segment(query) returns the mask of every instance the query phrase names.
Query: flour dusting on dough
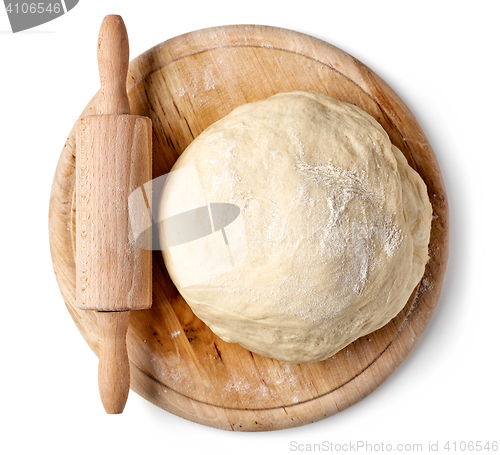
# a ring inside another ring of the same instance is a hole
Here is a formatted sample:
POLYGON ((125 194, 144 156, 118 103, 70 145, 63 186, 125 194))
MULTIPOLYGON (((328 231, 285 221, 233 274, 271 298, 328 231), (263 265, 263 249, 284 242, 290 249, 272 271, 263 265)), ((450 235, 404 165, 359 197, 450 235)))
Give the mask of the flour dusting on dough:
MULTIPOLYGON (((375 120, 359 108, 313 92, 281 93, 266 100, 241 106, 203 132, 182 154, 173 169, 194 165, 198 171, 207 202, 233 203, 240 208, 248 250, 246 258, 232 269, 204 283, 179 290, 196 314, 223 340, 238 343, 258 354, 292 362, 318 361, 328 358, 353 341, 383 326, 402 309, 422 275, 426 261, 432 211, 423 181, 409 166, 401 152, 392 146, 387 135, 375 120)), ((163 250, 165 262, 176 286, 174 269, 169 251, 163 250)))

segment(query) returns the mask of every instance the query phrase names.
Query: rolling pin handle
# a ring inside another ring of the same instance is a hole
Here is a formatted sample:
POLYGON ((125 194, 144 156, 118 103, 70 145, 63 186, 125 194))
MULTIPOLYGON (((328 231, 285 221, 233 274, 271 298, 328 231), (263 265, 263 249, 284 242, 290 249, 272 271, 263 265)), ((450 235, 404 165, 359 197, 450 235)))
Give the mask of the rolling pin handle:
POLYGON ((130 369, 126 341, 126 337, 130 316, 130 311, 111 312, 103 311, 96 312, 100 335, 100 347, 98 377, 100 396, 106 412, 109 414, 118 414, 122 413, 127 401, 130 385, 130 369))
POLYGON ((100 95, 97 110, 97 115, 113 115, 130 114, 130 109, 128 97, 126 89, 126 80, 128 71, 129 59, 129 44, 127 31, 123 19, 117 15, 109 15, 104 18, 100 29, 98 41, 98 62, 101 85, 100 95))

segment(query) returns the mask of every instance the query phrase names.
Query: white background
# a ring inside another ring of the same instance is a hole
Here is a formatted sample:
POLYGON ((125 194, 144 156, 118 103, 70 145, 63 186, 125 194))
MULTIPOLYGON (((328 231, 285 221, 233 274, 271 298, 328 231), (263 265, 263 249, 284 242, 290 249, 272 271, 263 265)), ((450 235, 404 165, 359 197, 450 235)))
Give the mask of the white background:
POLYGON ((0 405, 0 453, 47 454, 119 453, 124 454, 225 453, 246 454, 290 453, 292 440, 302 444, 328 442, 417 443, 456 441, 499 440, 499 335, 500 299, 498 294, 499 124, 499 49, 498 14, 495 1, 286 1, 123 1, 82 0, 73 10, 59 19, 22 33, 12 35, 5 11, 0 10, 0 90, 1 250, 0 405), (438 157, 448 192, 451 217, 451 246, 448 270, 441 299, 426 332, 407 360, 389 379, 363 401, 333 417, 301 428, 267 433, 231 433, 198 425, 160 410, 131 391, 124 415, 107 416, 102 409, 97 388, 97 360, 79 333, 63 303, 55 280, 49 252, 47 220, 50 188, 58 157, 73 123, 98 88, 95 42, 102 18, 107 14, 122 14, 129 32, 131 59, 170 37, 209 26, 245 23, 278 26, 310 34, 331 43, 360 59, 389 83, 404 100, 420 122, 438 157))

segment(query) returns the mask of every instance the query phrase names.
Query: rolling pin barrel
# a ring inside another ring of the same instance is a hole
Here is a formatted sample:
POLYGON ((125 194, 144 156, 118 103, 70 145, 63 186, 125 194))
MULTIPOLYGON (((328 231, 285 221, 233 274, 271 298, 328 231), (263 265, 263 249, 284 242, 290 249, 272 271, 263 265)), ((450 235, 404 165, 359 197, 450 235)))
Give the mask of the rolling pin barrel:
POLYGON ((101 86, 98 115, 80 118, 77 125, 76 181, 76 240, 77 306, 81 309, 96 311, 100 333, 99 390, 107 413, 121 413, 127 400, 130 381, 130 373, 126 345, 126 334, 131 310, 140 310, 150 308, 152 300, 151 251, 139 248, 135 243, 131 230, 131 214, 129 210, 128 196, 141 186, 147 201, 147 184, 152 178, 151 152, 152 126, 149 118, 129 114, 130 110, 125 84, 128 67, 128 42, 126 28, 120 16, 106 16, 100 29, 98 51, 101 86))

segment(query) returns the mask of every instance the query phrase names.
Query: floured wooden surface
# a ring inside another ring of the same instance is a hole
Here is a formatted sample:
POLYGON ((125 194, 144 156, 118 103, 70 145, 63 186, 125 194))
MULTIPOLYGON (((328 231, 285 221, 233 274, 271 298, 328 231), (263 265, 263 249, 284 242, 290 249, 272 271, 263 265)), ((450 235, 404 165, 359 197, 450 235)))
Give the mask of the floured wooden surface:
MULTIPOLYGON (((228 430, 258 431, 292 427, 316 421, 344 409, 360 400, 384 381, 408 355, 427 325, 438 299, 444 275, 448 251, 448 217, 445 191, 434 154, 413 115, 387 85, 361 63, 333 46, 308 36, 282 29, 258 26, 228 26, 198 31, 172 39, 153 48, 131 62, 128 83, 131 113, 151 117, 153 124, 153 178, 166 174, 187 145, 208 126, 241 104, 290 90, 315 90, 360 107, 377 119, 427 185, 434 213, 428 264, 423 280, 399 315, 381 329, 352 343, 333 357, 321 362, 297 365, 280 362, 253 354, 237 345, 225 343, 213 334, 189 309, 168 276, 160 252, 153 252, 153 304, 151 309, 132 313, 128 341, 133 390, 160 407, 192 421, 228 430)), ((78 310, 75 305, 75 269, 72 240, 75 141, 73 129, 64 147, 55 174, 51 197, 49 220, 51 248, 55 272, 65 303, 81 333, 95 353, 100 350, 94 313, 78 310)), ((95 112, 95 96, 84 111, 85 115, 95 112)))

